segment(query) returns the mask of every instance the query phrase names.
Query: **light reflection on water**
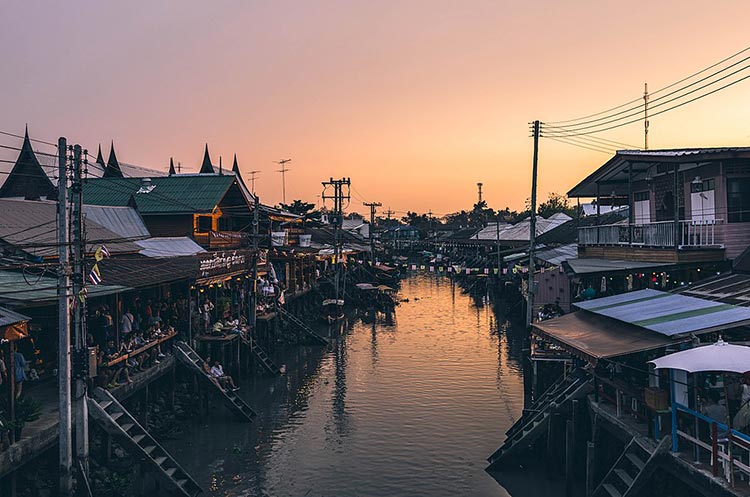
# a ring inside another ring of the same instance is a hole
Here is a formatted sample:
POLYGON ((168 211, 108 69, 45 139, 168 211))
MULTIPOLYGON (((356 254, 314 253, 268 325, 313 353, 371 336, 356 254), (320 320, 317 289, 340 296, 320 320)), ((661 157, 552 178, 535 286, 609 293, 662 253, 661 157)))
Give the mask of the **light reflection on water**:
POLYGON ((387 323, 381 316, 374 324, 352 319, 329 349, 300 347, 286 353, 287 374, 275 379, 258 379, 253 386, 246 381, 241 392, 259 414, 254 424, 239 423, 218 404, 213 415, 188 425, 179 440, 164 443, 210 495, 233 496, 458 496, 503 496, 509 494, 484 471, 486 457, 500 445, 506 431, 523 409, 523 382, 520 359, 521 336, 496 317, 488 301, 467 296, 447 278, 438 279, 433 275, 419 275, 403 280, 399 297, 408 299, 387 323))

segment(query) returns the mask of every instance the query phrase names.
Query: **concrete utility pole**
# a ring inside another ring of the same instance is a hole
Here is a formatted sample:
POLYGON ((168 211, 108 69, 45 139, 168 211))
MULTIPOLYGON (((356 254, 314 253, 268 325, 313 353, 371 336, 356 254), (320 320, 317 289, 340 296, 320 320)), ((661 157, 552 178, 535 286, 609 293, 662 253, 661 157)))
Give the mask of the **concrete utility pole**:
POLYGON ((527 327, 530 327, 533 320, 534 291, 534 278, 535 266, 534 255, 536 240, 536 219, 537 197, 537 177, 538 155, 538 148, 540 132, 540 121, 537 120, 533 122, 533 137, 534 141, 533 152, 532 179, 530 214, 530 224, 529 228, 530 232, 529 258, 528 275, 528 291, 526 321, 527 327))
POLYGON ((252 289, 250 301, 251 307, 248 317, 250 328, 255 338, 257 339, 256 326, 257 288, 257 280, 258 260, 259 256, 258 252, 259 244, 259 199, 256 194, 254 201, 253 219, 252 223, 253 229, 253 237, 252 246, 254 251, 254 255, 252 275, 252 289))
POLYGON ((88 413, 86 401, 87 368, 83 366, 88 359, 86 341, 87 328, 86 323, 85 272, 84 260, 85 254, 85 247, 82 187, 82 151, 80 145, 74 145, 73 150, 73 180, 71 186, 72 214, 71 218, 73 241, 73 298, 77 300, 77 304, 74 308, 74 337, 76 364, 74 374, 75 382, 73 407, 76 432, 76 457, 84 473, 86 479, 88 472, 89 445, 88 432, 88 413))
POLYGON ((374 265, 375 261, 374 238, 374 234, 375 218, 376 208, 382 206, 382 203, 378 202, 363 202, 363 205, 370 207, 370 218, 369 235, 370 249, 371 247, 370 257, 371 265, 374 265))
POLYGON ((330 178, 328 182, 321 182, 324 188, 321 197, 324 203, 326 199, 334 199, 334 205, 332 223, 334 227, 334 248, 335 270, 335 278, 334 282, 335 292, 335 298, 339 300, 339 287, 341 260, 341 250, 339 240, 339 235, 343 220, 343 201, 350 199, 349 189, 351 184, 350 178, 344 178, 337 180, 330 178), (333 195, 326 195, 326 188, 330 186, 333 187, 334 191, 333 195), (347 192, 345 195, 342 188, 347 186, 347 192))
POLYGON ((282 176, 282 203, 286 205, 285 190, 285 172, 289 172, 289 169, 285 167, 287 163, 291 162, 292 159, 285 159, 275 162, 282 167, 276 172, 280 172, 282 176))
POLYGON ((59 469, 60 473, 59 490, 61 496, 72 496, 72 432, 71 395, 70 320, 71 311, 70 288, 70 269, 68 253, 69 247, 68 215, 67 160, 67 142, 65 137, 60 137, 58 141, 58 174, 57 237, 59 262, 58 275, 58 304, 59 308, 58 325, 58 378, 59 400, 59 469))
POLYGON ((262 172, 258 170, 254 170, 249 172, 250 176, 251 186, 251 192, 254 196, 255 194, 255 185, 256 175, 262 172))

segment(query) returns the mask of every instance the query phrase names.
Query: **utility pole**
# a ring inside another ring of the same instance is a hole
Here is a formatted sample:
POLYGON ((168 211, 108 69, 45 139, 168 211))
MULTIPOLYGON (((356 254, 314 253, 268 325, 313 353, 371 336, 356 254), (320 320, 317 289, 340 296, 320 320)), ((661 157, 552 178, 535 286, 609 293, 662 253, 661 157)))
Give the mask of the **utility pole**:
POLYGON ((262 171, 256 170, 254 170, 249 172, 250 176, 251 186, 251 192, 254 196, 255 194, 255 185, 256 175, 262 171))
POLYGON ((59 262, 58 275, 58 379, 59 401, 59 470, 60 474, 59 491, 61 496, 72 496, 72 430, 71 389, 70 326, 71 305, 70 294, 70 269, 68 253, 69 247, 68 214, 68 199, 67 142, 65 137, 60 137, 58 141, 58 172, 57 237, 59 262))
POLYGON ((289 169, 285 167, 287 163, 291 162, 292 159, 284 159, 275 162, 282 167, 276 172, 280 172, 282 176, 282 203, 286 205, 285 190, 285 172, 289 171, 289 169))
POLYGON ((385 211, 386 216, 387 214, 387 220, 390 221, 393 214, 395 214, 395 211, 391 210, 390 206, 387 211, 385 211))
POLYGON ((252 244, 254 255, 252 274, 252 290, 250 299, 251 309, 248 316, 250 327, 255 338, 257 339, 256 327, 257 289, 257 279, 259 240, 259 199, 256 194, 254 201, 253 219, 252 223, 253 229, 253 239, 252 244))
POLYGON ((536 232, 537 182, 538 150, 540 131, 540 121, 536 120, 533 123, 533 137, 534 141, 533 150, 532 181, 530 213, 530 224, 529 228, 530 232, 529 258, 528 275, 528 291, 526 321, 527 327, 530 327, 533 320, 534 290, 534 276, 535 266, 534 255, 536 240, 536 232))
POLYGON ((339 240, 339 235, 343 220, 343 201, 351 199, 349 190, 351 183, 349 178, 344 178, 337 180, 330 178, 328 182, 321 182, 324 188, 321 197, 323 200, 330 199, 334 200, 333 218, 334 234, 334 245, 335 277, 334 283, 335 291, 335 298, 339 300, 339 294, 341 258, 341 250, 339 240), (326 189, 328 186, 333 187, 334 191, 333 195, 326 195, 326 189), (347 193, 344 195, 343 186, 347 186, 347 193))
POLYGON ((370 207, 370 216, 369 237, 370 246, 371 250, 370 255, 370 260, 372 266, 375 262, 374 235, 375 218, 376 208, 382 206, 382 203, 378 202, 363 202, 363 205, 370 207))
POLYGON ((648 110, 649 96, 647 83, 644 83, 644 97, 643 95, 644 103, 644 150, 648 150, 648 135, 649 129, 648 110))
POLYGON ((501 272, 500 268, 501 264, 500 243, 500 231, 499 227, 500 219, 497 215, 496 222, 496 240, 497 262, 497 280, 499 280, 501 276, 501 272))
POLYGON ((74 309, 74 340, 76 363, 74 374, 75 382, 73 407, 76 431, 76 456, 86 479, 88 474, 89 443, 88 434, 88 415, 86 399, 87 368, 83 367, 87 360, 86 333, 86 301, 84 288, 85 284, 84 276, 85 272, 84 262, 85 252, 85 246, 82 187, 82 151, 80 145, 74 145, 73 150, 73 180, 71 186, 72 213, 71 218, 72 229, 73 267, 73 298, 78 299, 74 309))

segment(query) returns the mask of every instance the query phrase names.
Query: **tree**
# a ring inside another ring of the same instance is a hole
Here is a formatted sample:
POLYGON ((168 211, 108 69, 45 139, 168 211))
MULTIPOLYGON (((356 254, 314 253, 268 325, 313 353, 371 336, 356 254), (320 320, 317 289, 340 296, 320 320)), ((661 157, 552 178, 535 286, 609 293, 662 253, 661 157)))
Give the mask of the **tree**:
POLYGON ((575 208, 571 207, 567 196, 554 192, 550 192, 546 201, 538 205, 537 214, 542 217, 547 218, 556 213, 564 213, 572 217, 575 213, 575 208))
POLYGON ((286 211, 295 214, 302 216, 307 216, 310 211, 315 208, 315 204, 302 201, 303 200, 293 200, 292 204, 280 204, 281 208, 286 211))
POLYGON ((469 225, 469 214, 466 210, 461 210, 461 211, 445 215, 444 220, 446 224, 457 225, 460 227, 465 227, 469 225))
POLYGON ((476 227, 485 227, 488 221, 495 218, 494 210, 488 207, 486 201, 482 200, 481 202, 477 202, 473 207, 471 212, 468 213, 469 221, 469 225, 476 227))

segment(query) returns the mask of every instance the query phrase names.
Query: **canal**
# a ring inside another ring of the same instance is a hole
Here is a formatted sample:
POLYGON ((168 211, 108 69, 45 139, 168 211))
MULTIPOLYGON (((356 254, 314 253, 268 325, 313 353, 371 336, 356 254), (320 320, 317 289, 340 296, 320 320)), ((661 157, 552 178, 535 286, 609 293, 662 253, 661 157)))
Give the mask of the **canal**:
POLYGON ((326 330, 338 338, 328 347, 296 348, 280 359, 288 371, 282 377, 245 382, 240 392, 260 414, 254 424, 240 424, 218 404, 215 413, 186 425, 179 439, 164 444, 211 496, 323 497, 394 496, 506 496, 559 495, 544 479, 512 474, 502 485, 484 471, 486 457, 501 444, 505 432, 520 415, 523 405, 523 378, 521 360, 521 333, 496 313, 488 299, 464 294, 450 279, 423 273, 403 279, 399 296, 404 300, 391 320, 380 317, 374 322, 353 317, 339 330, 326 330))

